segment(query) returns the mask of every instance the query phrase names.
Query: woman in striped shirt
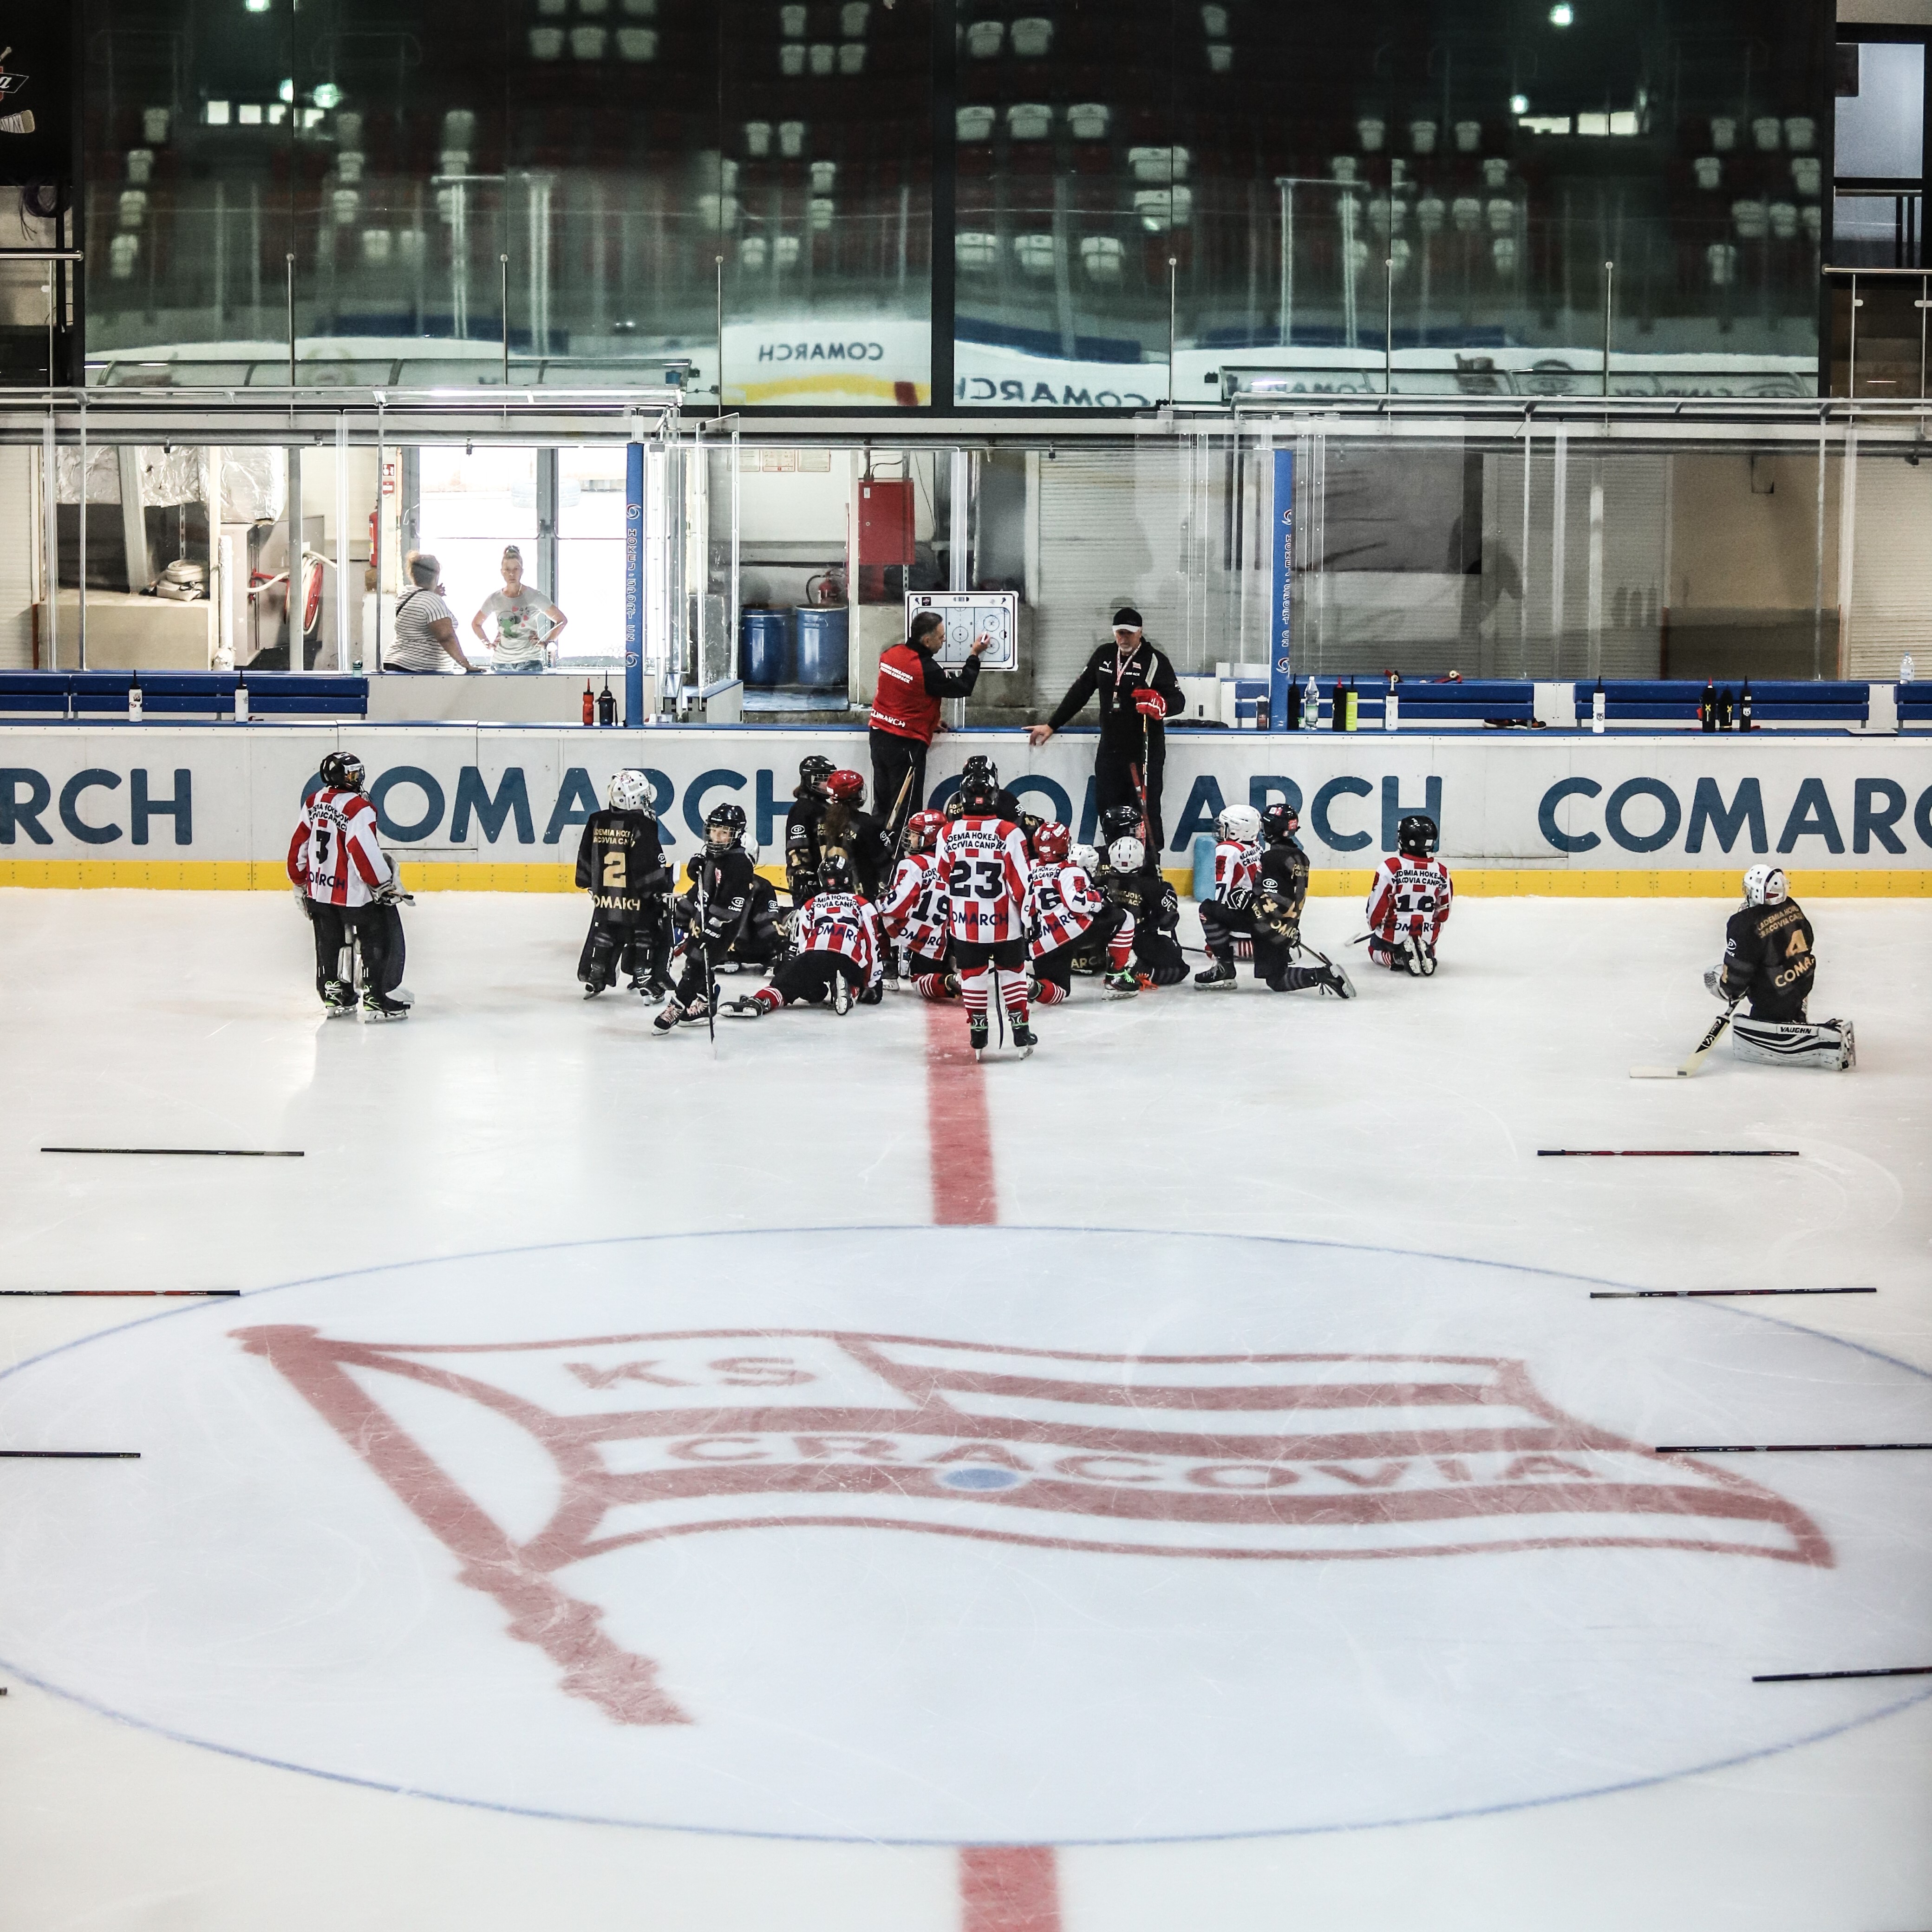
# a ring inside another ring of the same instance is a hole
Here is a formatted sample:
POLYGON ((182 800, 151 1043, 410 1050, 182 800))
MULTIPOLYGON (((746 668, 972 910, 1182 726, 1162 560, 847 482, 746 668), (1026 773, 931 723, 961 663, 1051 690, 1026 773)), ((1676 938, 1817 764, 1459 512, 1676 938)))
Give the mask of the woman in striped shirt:
POLYGON ((458 639, 453 614, 442 597, 439 560, 434 556, 412 551, 405 561, 413 586, 398 600, 390 646, 382 663, 385 672, 430 675, 441 671, 446 656, 466 674, 478 669, 468 661, 458 639))

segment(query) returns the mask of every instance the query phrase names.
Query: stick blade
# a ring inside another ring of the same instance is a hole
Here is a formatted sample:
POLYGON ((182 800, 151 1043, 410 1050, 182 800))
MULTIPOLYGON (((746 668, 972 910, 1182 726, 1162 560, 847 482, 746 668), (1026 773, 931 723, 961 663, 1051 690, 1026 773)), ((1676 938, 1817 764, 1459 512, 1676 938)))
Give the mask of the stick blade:
POLYGON ((1630 1068, 1628 1076, 1634 1079, 1665 1079, 1690 1077, 1690 1069, 1686 1066, 1646 1066, 1630 1068))

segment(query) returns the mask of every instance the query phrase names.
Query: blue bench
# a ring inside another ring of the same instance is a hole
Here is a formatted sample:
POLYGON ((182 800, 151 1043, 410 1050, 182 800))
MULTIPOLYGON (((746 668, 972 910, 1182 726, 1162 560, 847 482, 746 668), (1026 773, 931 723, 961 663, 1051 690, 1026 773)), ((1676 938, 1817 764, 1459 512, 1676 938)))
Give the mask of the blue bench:
POLYGON ((1932 724, 1932 682, 1915 682, 1896 686, 1895 692, 1898 719, 1900 729, 1932 724))
MULTIPOLYGON (((1470 680, 1439 682, 1404 677, 1397 686, 1399 728, 1428 729, 1448 724, 1483 724, 1493 719, 1527 724, 1534 716, 1534 686, 1530 682, 1510 680, 1470 680)), ((1383 728, 1388 683, 1379 674, 1317 680, 1326 710, 1331 716, 1336 692, 1352 685, 1357 695, 1358 730, 1383 728)))
MULTIPOLYGON (((127 670, 0 672, 0 716, 124 718, 136 674, 127 670)), ((364 676, 266 671, 247 677, 251 717, 367 716, 368 686, 364 676)), ((236 673, 156 671, 139 673, 145 716, 220 718, 231 717, 239 676, 236 673)))
MULTIPOLYGON (((1865 682, 1806 680, 1751 681, 1754 724, 1806 724, 1843 729, 1869 722, 1869 687, 1865 682)), ((1699 712, 1707 687, 1702 680, 1604 680, 1606 720, 1610 724, 1699 726, 1699 712)), ((1574 685, 1577 722, 1587 724, 1592 717, 1595 680, 1579 680, 1574 685)), ((1730 694, 1735 716, 1743 684, 1724 681, 1716 688, 1730 694)))

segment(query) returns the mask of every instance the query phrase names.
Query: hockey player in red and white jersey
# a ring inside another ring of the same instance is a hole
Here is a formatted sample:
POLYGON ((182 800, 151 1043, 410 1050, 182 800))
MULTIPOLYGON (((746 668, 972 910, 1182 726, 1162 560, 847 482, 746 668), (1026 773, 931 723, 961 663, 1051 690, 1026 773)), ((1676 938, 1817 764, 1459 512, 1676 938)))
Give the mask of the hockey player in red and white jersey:
POLYGON ((1000 999, 1014 1043, 1025 1058, 1037 1042, 1030 1025, 1026 975, 1028 874, 1030 866, 1024 836, 1017 824, 998 815, 995 784, 984 770, 968 770, 959 787, 960 813, 947 820, 935 846, 935 866, 944 883, 951 948, 966 1007, 970 1047, 977 1056, 988 1044, 988 1001, 1000 999))
POLYGON ((1426 977, 1435 972, 1438 935, 1450 914, 1454 891, 1448 869, 1435 854, 1439 837, 1436 821, 1426 814, 1410 814, 1397 825, 1397 853, 1382 860, 1375 872, 1366 906, 1370 956, 1374 964, 1426 977))
POLYGON ((797 922, 798 949, 754 994, 733 1000, 723 1011, 734 1016, 757 1019, 786 1005, 798 1003, 821 1004, 830 993, 834 1012, 843 1016, 854 1004, 877 1005, 883 998, 883 941, 876 914, 868 902, 856 891, 851 863, 845 853, 835 850, 824 856, 818 870, 818 890, 800 908, 797 922))
POLYGON ((1198 906, 1204 944, 1211 960, 1208 968, 1195 976, 1195 986, 1206 990, 1235 986, 1234 941, 1237 934, 1252 939, 1256 929, 1251 902, 1261 880, 1261 817, 1251 805, 1224 808, 1217 818, 1212 896, 1198 906))
POLYGON ((1042 1006, 1060 1003, 1070 998, 1073 956, 1105 943, 1108 971, 1103 982, 1112 998, 1131 997, 1140 989, 1131 964, 1136 925, 1135 914, 1124 904, 1112 902, 1097 890, 1087 870, 1070 857, 1070 835, 1066 825, 1052 821, 1036 826, 1030 838, 1035 862, 1030 873, 1028 902, 1028 946, 1036 982, 1033 997, 1042 1006))
POLYGON ((286 869, 314 928, 317 990, 329 1018, 352 1014, 356 1009, 352 988, 340 978, 340 958, 352 931, 359 942, 365 980, 362 1010, 372 1020, 406 1019, 410 1006, 392 997, 402 976, 404 947, 398 902, 404 898, 393 865, 379 842, 376 808, 363 792, 366 769, 355 753, 337 752, 326 754, 320 764, 320 788, 307 800, 290 844, 286 869))
POLYGON ((950 938, 944 884, 938 871, 934 846, 946 821, 942 813, 923 809, 914 814, 906 824, 906 851, 898 863, 886 900, 878 910, 881 928, 889 943, 902 943, 904 950, 902 970, 922 997, 936 1000, 956 996, 960 988, 946 962, 950 938))

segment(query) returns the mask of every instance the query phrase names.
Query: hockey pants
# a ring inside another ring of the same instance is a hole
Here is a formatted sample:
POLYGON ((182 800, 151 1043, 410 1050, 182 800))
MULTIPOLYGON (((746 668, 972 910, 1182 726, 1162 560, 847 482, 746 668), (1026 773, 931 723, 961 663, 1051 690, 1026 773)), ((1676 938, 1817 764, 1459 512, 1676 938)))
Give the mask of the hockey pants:
POLYGON ((783 1006, 801 1002, 817 1006, 824 1002, 832 991, 836 980, 843 978, 857 995, 866 991, 866 975, 857 962, 843 955, 818 950, 797 953, 778 969, 769 986, 761 988, 752 997, 769 1011, 783 1006))
POLYGON ((576 973, 580 982, 601 990, 613 985, 620 969, 628 974, 632 984, 665 978, 670 934, 661 901, 639 916, 615 914, 594 908, 576 973))
POLYGON ((1041 1005, 1059 1004, 1070 998, 1072 962, 1076 956, 1090 951, 1097 944, 1106 945, 1107 969, 1110 971, 1125 970, 1130 963, 1135 931, 1134 917, 1124 905, 1108 905, 1072 944, 1035 956, 1030 967, 1039 986, 1035 998, 1041 1005))
POLYGON ((386 997, 401 982, 406 951, 400 914, 396 907, 374 902, 359 907, 336 906, 310 900, 310 910, 315 943, 317 993, 322 996, 327 983, 342 978, 341 954, 353 935, 359 947, 364 988, 386 997))

